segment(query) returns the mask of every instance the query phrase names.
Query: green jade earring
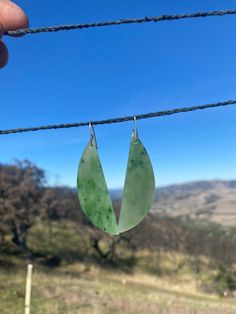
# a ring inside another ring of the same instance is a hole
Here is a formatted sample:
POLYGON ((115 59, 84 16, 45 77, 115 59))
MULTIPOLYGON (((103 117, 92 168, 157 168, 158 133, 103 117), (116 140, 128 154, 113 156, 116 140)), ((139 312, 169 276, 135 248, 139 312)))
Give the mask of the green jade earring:
POLYGON ((136 117, 134 117, 134 129, 131 140, 124 188, 122 197, 121 208, 118 222, 117 222, 112 203, 106 183, 102 168, 98 154, 98 150, 96 138, 93 126, 89 124, 90 132, 90 140, 84 151, 79 164, 77 180, 77 189, 81 207, 83 211, 92 223, 100 229, 110 234, 115 235, 130 230, 141 222, 149 211, 153 201, 155 189, 155 180, 152 165, 149 157, 147 151, 138 137, 136 126, 136 117))

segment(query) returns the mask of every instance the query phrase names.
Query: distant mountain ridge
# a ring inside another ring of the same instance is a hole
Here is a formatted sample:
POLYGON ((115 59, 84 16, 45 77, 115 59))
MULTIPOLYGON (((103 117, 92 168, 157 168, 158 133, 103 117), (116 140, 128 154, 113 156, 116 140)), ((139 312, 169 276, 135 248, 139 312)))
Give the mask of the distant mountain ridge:
POLYGON ((225 225, 236 225, 236 180, 227 181, 219 180, 214 180, 212 181, 199 181, 176 185, 173 185, 157 189, 155 195, 154 204, 151 210, 153 214, 165 215, 175 217, 190 217, 190 218, 206 220, 225 225))

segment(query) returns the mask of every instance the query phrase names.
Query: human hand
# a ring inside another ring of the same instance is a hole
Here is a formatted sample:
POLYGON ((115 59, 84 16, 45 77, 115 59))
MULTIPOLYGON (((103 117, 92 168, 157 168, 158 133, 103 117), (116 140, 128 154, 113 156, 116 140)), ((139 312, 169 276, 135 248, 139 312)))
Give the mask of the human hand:
POLYGON ((8 60, 8 51, 6 46, 1 39, 5 32, 22 28, 27 28, 28 26, 28 18, 27 16, 22 9, 11 1, 7 0, 0 0, 0 68, 2 68, 7 64, 8 60))

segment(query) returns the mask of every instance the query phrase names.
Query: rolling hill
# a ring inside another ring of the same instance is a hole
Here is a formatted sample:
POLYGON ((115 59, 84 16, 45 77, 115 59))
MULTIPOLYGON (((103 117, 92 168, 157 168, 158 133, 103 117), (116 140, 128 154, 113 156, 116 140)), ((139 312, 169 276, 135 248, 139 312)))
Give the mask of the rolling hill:
POLYGON ((200 181, 164 187, 157 189, 153 206, 151 212, 156 214, 174 217, 185 217, 187 216, 191 218, 211 221, 217 223, 224 225, 236 225, 236 180, 228 181, 216 180, 214 181, 200 181))

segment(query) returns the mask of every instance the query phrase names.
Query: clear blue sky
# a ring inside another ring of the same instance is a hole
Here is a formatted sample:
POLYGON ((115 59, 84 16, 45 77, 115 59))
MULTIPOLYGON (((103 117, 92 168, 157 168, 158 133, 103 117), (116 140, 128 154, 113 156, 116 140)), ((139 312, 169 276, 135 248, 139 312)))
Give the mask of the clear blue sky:
MULTIPOLYGON (((190 105, 202 104, 236 98, 236 46, 235 42, 236 16, 220 17, 134 25, 26 36, 22 38, 6 38, 10 53, 10 61, 7 67, 0 72, 0 104, 1 108, 0 129, 41 125, 55 123, 84 121, 166 109, 190 105)), ((235 106, 225 108, 205 110, 201 112, 188 113, 167 117, 138 121, 139 134, 151 157, 155 172, 157 186, 202 179, 232 179, 236 177, 236 147, 235 106)), ((55 0, 31 1, 21 0, 17 1, 28 13, 32 27, 132 17, 138 17, 219 9, 236 8, 236 1, 223 1, 207 0, 183 1, 129 0, 125 1, 91 0, 55 0)), ((89 138, 88 127, 75 129, 51 131, 4 136, 0 136, 0 162, 10 162, 14 159, 29 159, 46 170, 50 184, 67 184, 75 187, 77 168, 83 150, 89 138)), ((101 159, 109 187, 123 187, 132 123, 97 126, 96 131, 101 159)))

